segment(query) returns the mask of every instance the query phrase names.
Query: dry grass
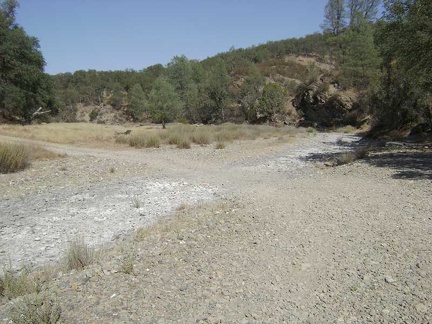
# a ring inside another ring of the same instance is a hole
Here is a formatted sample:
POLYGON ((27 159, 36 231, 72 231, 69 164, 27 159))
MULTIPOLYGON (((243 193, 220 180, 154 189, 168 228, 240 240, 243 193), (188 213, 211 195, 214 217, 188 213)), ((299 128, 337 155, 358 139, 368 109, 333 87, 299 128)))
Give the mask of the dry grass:
POLYGON ((93 249, 88 246, 84 241, 83 238, 78 238, 71 242, 65 254, 65 264, 67 269, 70 270, 74 269, 78 270, 82 270, 87 266, 93 263, 94 259, 94 253, 93 249))
POLYGON ((348 125, 346 126, 340 127, 335 129, 334 131, 340 133, 351 134, 355 134, 359 132, 360 131, 356 128, 350 125, 348 125))
POLYGON ((354 151, 346 152, 342 153, 337 157, 335 165, 343 165, 347 164, 352 163, 357 160, 366 158, 367 157, 369 153, 369 149, 364 147, 360 148, 356 148, 354 151))
POLYGON ((78 144, 90 146, 98 146, 114 142, 114 136, 116 131, 123 132, 127 130, 126 127, 103 125, 88 123, 49 123, 51 124, 39 125, 28 125, 24 126, 18 125, 0 125, 0 134, 9 136, 25 138, 63 144, 78 144))
POLYGON ((133 274, 134 270, 134 265, 136 258, 136 250, 134 245, 133 243, 125 244, 127 243, 120 245, 120 251, 121 255, 120 260, 120 264, 119 271, 126 274, 133 274))
POLYGON ((218 141, 217 143, 216 141, 215 148, 216 149, 225 149, 226 145, 224 142, 218 141))
POLYGON ((9 313, 12 323, 25 324, 36 323, 51 324, 59 322, 61 314, 61 308, 55 299, 46 295, 38 294, 32 294, 25 297, 12 303, 12 306, 9 313))
POLYGON ((19 272, 16 272, 11 269, 4 269, 4 273, 0 280, 0 296, 4 296, 8 299, 12 299, 21 296, 38 292, 40 287, 39 282, 32 277, 29 269, 25 268, 19 272))
MULTIPOLYGON (((205 125, 198 127, 190 125, 174 125, 170 126, 165 130, 159 129, 155 129, 137 132, 129 138, 129 145, 135 147, 159 147, 156 145, 148 145, 149 138, 161 145, 175 145, 177 148, 186 149, 190 148, 192 144, 195 144, 203 146, 215 143, 219 148, 223 148, 225 144, 220 146, 218 143, 228 143, 237 140, 254 140, 258 138, 270 139, 271 138, 283 138, 293 136, 298 133, 303 132, 292 127, 286 127, 276 128, 271 126, 259 125, 240 125, 227 123, 222 125, 215 126, 211 125, 205 125), (159 139, 159 142, 155 139, 159 139)), ((121 143, 127 140, 123 138, 116 142, 121 143)))
POLYGON ((23 170, 24 169, 31 164, 32 161, 45 160, 54 159, 65 156, 53 152, 36 145, 30 145, 10 143, 0 143, 0 173, 11 173, 23 170))
POLYGON ((19 171, 25 169, 30 163, 30 151, 27 145, 20 144, 0 143, 0 173, 11 173, 19 171))
POLYGON ((265 125, 241 125, 228 123, 220 125, 203 125, 198 127, 193 125, 168 125, 166 130, 154 126, 134 127, 130 125, 118 126, 87 123, 51 123, 53 124, 20 126, 16 125, 0 125, 0 134, 5 135, 64 144, 82 145, 92 147, 111 147, 116 144, 127 145, 138 148, 159 147, 163 145, 174 145, 180 148, 187 148, 186 143, 198 145, 208 145, 219 142, 227 143, 238 140, 253 140, 259 138, 269 139, 294 135, 305 131, 291 127, 282 127, 278 128, 265 125), (128 128, 133 130, 130 135, 118 134, 126 131, 128 128))

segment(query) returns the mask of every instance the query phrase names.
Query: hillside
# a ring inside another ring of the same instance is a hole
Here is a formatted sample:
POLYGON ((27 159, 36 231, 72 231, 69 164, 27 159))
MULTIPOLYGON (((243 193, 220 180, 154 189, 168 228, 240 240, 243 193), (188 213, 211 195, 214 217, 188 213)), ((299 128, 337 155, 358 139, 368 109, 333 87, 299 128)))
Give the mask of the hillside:
MULTIPOLYGON (((154 90, 154 83, 159 78, 167 79, 169 86, 163 91, 174 92, 178 100, 178 106, 166 114, 166 121, 178 121, 196 123, 244 122, 301 125, 311 125, 329 127, 350 124, 357 126, 358 115, 355 111, 358 92, 339 87, 335 79, 339 72, 334 63, 329 63, 328 52, 324 35, 314 34, 301 39, 291 39, 273 42, 250 48, 233 50, 218 54, 201 62, 190 60, 184 56, 176 57, 166 66, 158 65, 152 66, 140 71, 80 71, 53 76, 57 99, 60 104, 57 119, 64 121, 80 121, 102 123, 123 123, 127 121, 163 121, 149 98, 154 90)), ((156 93, 159 97, 164 94, 156 93)))
POLYGON ((430 21, 431 3, 425 0, 414 0, 401 7, 399 2, 384 2, 384 14, 378 19, 379 1, 339 1, 329 0, 325 8, 322 32, 296 39, 292 38, 239 49, 235 48, 200 61, 190 59, 183 55, 175 56, 167 65, 157 64, 140 70, 108 71, 78 71, 50 76, 43 72, 45 63, 37 39, 27 35, 14 19, 17 1, 7 1, 0 10, 0 52, 5 59, 0 62, 0 122, 26 123, 58 121, 74 122, 80 120, 103 123, 122 123, 126 121, 160 123, 164 126, 169 122, 216 124, 227 122, 278 125, 282 124, 303 125, 326 128, 344 125, 359 127, 366 123, 371 124, 377 136, 390 133, 430 132, 432 124, 431 73, 432 69, 430 61, 431 33, 430 26, 421 22, 430 21))

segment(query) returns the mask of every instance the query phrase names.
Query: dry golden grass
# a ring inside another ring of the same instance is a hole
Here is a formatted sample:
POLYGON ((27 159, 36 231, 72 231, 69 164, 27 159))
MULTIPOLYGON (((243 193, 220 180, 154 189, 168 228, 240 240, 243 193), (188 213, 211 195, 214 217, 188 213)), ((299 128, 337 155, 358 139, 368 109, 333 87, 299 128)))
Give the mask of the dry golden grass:
POLYGON ((92 147, 112 147, 116 144, 127 145, 134 147, 158 147, 164 145, 175 145, 183 149, 186 143, 198 145, 207 145, 219 142, 227 143, 238 140, 253 140, 259 138, 267 139, 294 136, 303 131, 292 127, 282 127, 278 128, 265 125, 241 125, 228 123, 216 126, 210 125, 195 126, 191 125, 169 125, 165 130, 155 125, 140 127, 129 125, 120 126, 114 125, 105 125, 86 123, 53 123, 42 125, 0 125, 0 134, 10 136, 26 138, 62 144, 82 145, 92 147), (131 128, 133 133, 129 135, 120 134, 131 128))
POLYGON ((0 173, 11 173, 20 171, 24 169, 30 165, 32 161, 45 160, 55 159, 63 156, 48 150, 36 145, 32 145, 9 143, 0 143, 0 173))
POLYGON ((239 140, 254 140, 258 138, 268 139, 273 138, 286 139, 295 135, 302 131, 291 127, 286 127, 276 128, 271 126, 259 125, 240 125, 228 123, 216 126, 210 125, 205 125, 197 127, 190 125, 171 125, 166 130, 160 129, 155 129, 140 131, 135 133, 129 139, 123 138, 117 140, 118 143, 124 143, 128 142, 130 146, 137 147, 147 147, 143 144, 141 145, 138 143, 145 143, 149 136, 159 138, 160 144, 171 145, 175 145, 179 148, 190 148, 191 144, 203 145, 207 145, 215 143, 227 143, 239 140))
POLYGON ((67 144, 95 146, 102 144, 114 143, 114 140, 116 132, 123 132, 127 130, 127 127, 84 123, 49 123, 51 124, 39 125, 28 125, 24 126, 18 125, 0 125, 0 134, 4 135, 31 139, 62 144, 67 144))

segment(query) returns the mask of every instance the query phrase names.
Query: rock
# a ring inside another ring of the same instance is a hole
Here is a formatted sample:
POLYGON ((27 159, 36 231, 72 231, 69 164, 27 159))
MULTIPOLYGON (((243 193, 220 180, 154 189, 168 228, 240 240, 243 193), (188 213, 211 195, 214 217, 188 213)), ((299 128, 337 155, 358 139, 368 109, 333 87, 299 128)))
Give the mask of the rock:
POLYGON ((415 307, 417 311, 421 313, 425 313, 428 312, 428 307, 425 305, 421 303, 420 303, 415 306, 415 307))
POLYGON ((387 275, 384 280, 385 280, 386 283, 392 283, 397 282, 395 281, 397 280, 392 277, 388 275, 387 275))

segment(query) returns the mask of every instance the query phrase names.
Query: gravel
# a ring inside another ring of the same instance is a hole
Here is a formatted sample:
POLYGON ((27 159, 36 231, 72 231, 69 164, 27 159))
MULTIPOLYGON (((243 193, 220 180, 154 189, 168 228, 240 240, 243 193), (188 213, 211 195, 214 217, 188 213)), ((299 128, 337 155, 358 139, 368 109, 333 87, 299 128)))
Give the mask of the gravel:
MULTIPOLYGON (((37 263, 55 259, 72 236, 83 235, 93 246, 104 246, 99 262, 80 272, 58 272, 46 288, 56 295, 62 310, 62 321, 69 323, 192 323, 263 323, 304 322, 309 323, 338 322, 342 323, 385 322, 429 323, 432 319, 432 250, 431 151, 421 153, 421 164, 398 162, 398 152, 394 153, 390 164, 377 153, 364 160, 337 167, 325 167, 323 163, 309 157, 348 149, 335 143, 342 138, 344 142, 354 142, 359 138, 343 134, 318 134, 296 139, 292 144, 275 139, 231 143, 224 150, 195 146, 192 150, 162 149, 112 152, 101 150, 93 152, 74 150, 67 159, 33 164, 33 168, 16 175, 1 175, 1 261, 12 258, 17 267, 20 261, 37 263), (120 271, 127 248, 133 249, 135 258, 133 274, 120 271), (132 230, 148 225, 146 233, 131 235, 132 230), (422 172, 422 176, 414 177, 412 171, 422 172), (402 178, 401 173, 412 175, 402 178)), ((7 321, 8 303, 0 307, 0 317, 7 321)))

